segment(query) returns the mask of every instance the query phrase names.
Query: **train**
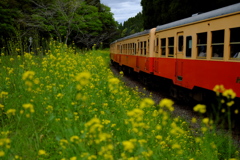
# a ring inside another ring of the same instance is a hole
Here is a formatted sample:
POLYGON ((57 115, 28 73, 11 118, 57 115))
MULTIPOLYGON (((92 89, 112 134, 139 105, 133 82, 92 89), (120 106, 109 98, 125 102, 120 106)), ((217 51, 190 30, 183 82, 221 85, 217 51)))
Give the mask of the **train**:
POLYGON ((174 97, 179 97, 183 99, 190 97, 199 101, 209 97, 207 93, 210 93, 216 85, 224 85, 225 88, 231 89, 236 93, 236 97, 240 99, 240 69, 240 42, 240 3, 231 5, 207 12, 193 15, 190 17, 162 25, 157 26, 154 28, 133 34, 116 40, 110 44, 110 55, 111 63, 118 67, 126 73, 132 75, 137 75, 141 77, 145 83, 153 84, 157 85, 168 86, 170 95, 174 97))

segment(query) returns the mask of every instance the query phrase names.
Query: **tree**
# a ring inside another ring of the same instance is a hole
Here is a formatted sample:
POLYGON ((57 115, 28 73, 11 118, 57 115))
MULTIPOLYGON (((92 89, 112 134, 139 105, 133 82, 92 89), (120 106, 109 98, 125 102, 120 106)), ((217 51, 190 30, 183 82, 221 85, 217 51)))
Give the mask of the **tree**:
POLYGON ((73 31, 74 29, 78 28, 83 20, 82 16, 76 13, 84 6, 84 4, 82 0, 76 0, 72 1, 66 0, 56 0, 50 3, 49 1, 38 1, 32 0, 30 1, 36 5, 36 6, 32 15, 25 15, 25 19, 23 19, 23 20, 29 28, 30 27, 37 28, 41 30, 46 31, 50 33, 55 33, 58 38, 60 42, 65 42, 63 43, 67 44, 69 37, 73 31))
MULTIPOLYGON (((89 8, 84 8, 88 10, 88 14, 85 15, 84 18, 86 21, 86 28, 85 28, 81 30, 77 30, 79 31, 75 37, 76 43, 81 43, 86 45, 88 49, 92 47, 95 43, 96 46, 99 46, 100 43, 110 38, 116 34, 117 32, 117 25, 113 18, 113 14, 110 12, 110 8, 109 7, 102 4, 98 12, 91 12, 91 9, 89 8)), ((87 12, 85 11, 83 10, 83 12, 87 12)))
POLYGON ((197 13, 201 13, 209 11, 223 7, 229 5, 239 2, 239 0, 230 0, 226 1, 222 0, 213 0, 209 1, 205 0, 194 0, 196 1, 188 0, 141 0, 141 4, 143 8, 142 14, 143 12, 144 29, 148 29, 164 24, 181 19, 189 17, 193 14, 197 13))

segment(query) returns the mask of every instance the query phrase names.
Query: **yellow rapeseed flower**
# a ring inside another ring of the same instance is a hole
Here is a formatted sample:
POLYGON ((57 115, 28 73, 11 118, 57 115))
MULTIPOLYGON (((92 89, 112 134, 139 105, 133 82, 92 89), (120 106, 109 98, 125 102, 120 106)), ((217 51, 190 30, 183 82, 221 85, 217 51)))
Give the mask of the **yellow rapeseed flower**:
POLYGON ((46 155, 46 151, 44 150, 39 150, 38 153, 38 155, 46 155))
POLYGON ((230 107, 234 104, 234 101, 229 101, 231 102, 227 102, 227 106, 230 107))
POLYGON ((172 147, 172 149, 180 149, 182 147, 178 144, 173 144, 172 147))
POLYGON ((70 139, 71 142, 74 142, 79 140, 79 137, 77 136, 72 136, 70 139))
POLYGON ((76 75, 75 80, 79 82, 80 84, 80 85, 84 86, 88 84, 91 77, 91 76, 90 72, 84 71, 86 72, 82 72, 76 75))
POLYGON ((196 123, 197 121, 197 120, 194 116, 191 121, 193 122, 191 123, 196 123))
POLYGON ((228 98, 233 99, 236 97, 236 93, 231 89, 229 89, 225 90, 222 94, 224 96, 228 98))
POLYGON ((205 124, 209 124, 209 118, 205 118, 201 121, 205 124))
POLYGON ((71 157, 70 160, 77 160, 77 157, 71 157))
POLYGON ((197 105, 192 109, 196 112, 205 113, 206 111, 206 105, 199 104, 197 105))
POLYGON ((140 108, 150 107, 154 105, 154 101, 152 99, 148 98, 144 98, 141 102, 140 104, 140 108))
POLYGON ((224 86, 222 85, 216 85, 213 90, 216 94, 218 97, 219 95, 219 94, 224 92, 225 90, 224 86))
POLYGON ((4 151, 0 151, 0 157, 2 157, 6 154, 5 153, 4 151))
POLYGON ((0 104, 0 109, 2 109, 3 111, 4 105, 0 104))
POLYGON ((132 152, 133 152, 134 147, 135 147, 133 143, 134 142, 128 141, 123 141, 122 143, 125 151, 132 152))
POLYGON ((240 113, 239 112, 237 108, 234 112, 236 114, 240 113))
POLYGON ((28 104, 24 104, 21 106, 25 109, 29 109, 31 113, 34 113, 35 112, 34 109, 33 105, 29 103, 28 104))
POLYGON ((29 79, 33 79, 33 77, 35 74, 35 72, 31 71, 25 71, 27 72, 23 73, 22 78, 24 80, 29 79))
POLYGON ((13 114, 11 115, 15 115, 16 111, 16 109, 10 109, 8 110, 7 110, 6 114, 8 115, 13 114))
POLYGON ((8 96, 8 92, 2 91, 0 94, 0 98, 7 98, 8 96))
POLYGON ((161 100, 159 104, 161 108, 162 107, 166 107, 168 110, 173 111, 174 109, 173 105, 174 103, 172 100, 165 98, 161 100))

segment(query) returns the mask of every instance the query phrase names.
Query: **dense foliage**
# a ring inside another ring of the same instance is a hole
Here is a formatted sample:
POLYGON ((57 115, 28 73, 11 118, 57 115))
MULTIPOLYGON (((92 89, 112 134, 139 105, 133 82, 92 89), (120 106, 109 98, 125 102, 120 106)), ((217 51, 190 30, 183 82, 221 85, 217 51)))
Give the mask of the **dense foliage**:
MULTIPOLYGON (((98 45, 102 42, 109 40, 116 32, 117 28, 117 24, 114 19, 109 7, 100 3, 100 0, 55 0, 51 1, 45 0, 24 0, 20 1, 14 0, 4 0, 0 2, 0 16, 1 20, 0 29, 0 48, 5 47, 10 48, 9 39, 13 40, 17 39, 18 42, 27 42, 29 37, 32 37, 35 45, 41 43, 41 38, 47 38, 51 37, 67 44, 71 43, 73 41, 77 44, 89 48, 95 44, 98 45)), ((27 45, 21 49, 26 51, 27 45)))
POLYGON ((220 8, 229 5, 239 2, 239 0, 230 0, 226 1, 220 0, 213 0, 209 1, 203 0, 194 0, 196 1, 190 0, 141 0, 141 4, 143 8, 142 15, 143 13, 144 29, 148 29, 153 28, 159 25, 164 24, 191 16, 193 14, 197 13, 201 13, 220 8))
POLYGON ((134 17, 132 17, 130 18, 122 24, 119 24, 118 30, 119 28, 119 33, 120 33, 118 38, 127 36, 138 32, 143 31, 143 20, 142 13, 140 12, 134 17))

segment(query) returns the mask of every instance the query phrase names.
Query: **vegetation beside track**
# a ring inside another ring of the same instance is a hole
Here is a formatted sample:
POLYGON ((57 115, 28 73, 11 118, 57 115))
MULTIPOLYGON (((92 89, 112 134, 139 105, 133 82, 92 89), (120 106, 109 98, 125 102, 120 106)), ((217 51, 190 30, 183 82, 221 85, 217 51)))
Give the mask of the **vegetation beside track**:
MULTIPOLYGON (((189 128, 189 124, 179 117, 175 118, 171 117, 171 113, 174 109, 172 105, 174 102, 168 99, 163 99, 160 104, 156 104, 148 97, 141 99, 138 92, 128 88, 120 81, 121 77, 114 77, 109 68, 109 50, 100 50, 88 52, 84 54, 77 53, 72 49, 63 44, 59 44, 55 42, 51 42, 49 51, 43 56, 35 56, 26 52, 23 56, 5 56, 1 52, 0 63, 0 111, 1 115, 0 124, 0 158, 5 159, 56 159, 69 160, 84 159, 88 160, 93 159, 175 159, 198 160, 239 159, 239 153, 233 144, 231 137, 223 134, 216 134, 214 124, 209 118, 203 118, 201 128, 197 131, 193 131, 189 128)), ((205 105, 197 105, 194 110, 204 113, 205 109, 205 105)), ((225 96, 233 95, 232 92, 225 96)), ((192 123, 196 123, 194 118, 192 123)), ((215 90, 219 91, 220 87, 215 90)))

